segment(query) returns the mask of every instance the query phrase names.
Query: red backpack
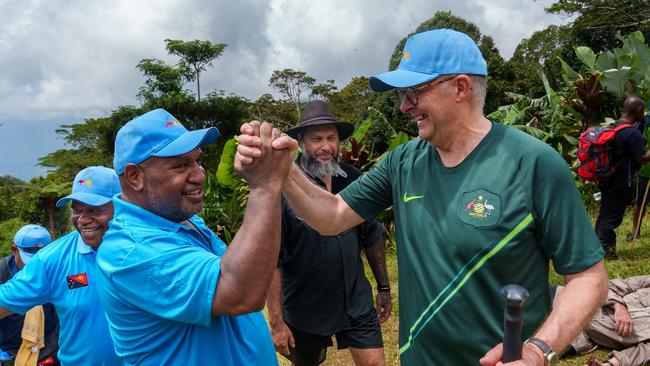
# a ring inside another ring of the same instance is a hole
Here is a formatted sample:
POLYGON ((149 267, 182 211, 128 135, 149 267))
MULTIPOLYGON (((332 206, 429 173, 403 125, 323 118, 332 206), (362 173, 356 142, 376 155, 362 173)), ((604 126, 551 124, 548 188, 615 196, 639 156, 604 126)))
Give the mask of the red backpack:
POLYGON ((587 129, 580 135, 578 144, 577 155, 579 162, 578 171, 578 175, 584 179, 592 181, 601 181, 607 179, 615 172, 616 166, 612 161, 612 151, 615 146, 612 142, 615 138, 617 132, 625 128, 634 127, 634 125, 627 123, 616 125, 612 124, 605 127, 591 127, 587 129))

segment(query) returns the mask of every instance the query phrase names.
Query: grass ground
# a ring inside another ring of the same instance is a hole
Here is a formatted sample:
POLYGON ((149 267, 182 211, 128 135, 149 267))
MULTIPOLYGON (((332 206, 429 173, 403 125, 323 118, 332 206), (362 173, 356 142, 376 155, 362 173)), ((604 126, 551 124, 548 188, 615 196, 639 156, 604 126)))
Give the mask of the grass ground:
MULTIPOLYGON (((642 225, 641 235, 634 243, 628 243, 624 240, 627 233, 631 232, 631 213, 627 212, 623 223, 617 230, 618 247, 619 260, 606 262, 607 271, 610 278, 625 277, 650 273, 650 226, 649 228, 650 218, 646 218, 646 222, 642 225)), ((391 296, 393 303, 392 316, 382 327, 387 364, 391 366, 399 365, 398 340, 399 305, 397 298, 398 291, 397 282, 397 266, 396 259, 393 254, 386 259, 391 282, 391 296)), ((333 347, 328 350, 327 359, 323 365, 328 366, 339 365, 343 366, 354 365, 348 350, 338 350, 333 347)), ((577 356, 560 360, 558 366, 573 366, 584 365, 589 356, 577 356)), ((552 284, 559 284, 563 282, 562 277, 552 272, 551 279, 552 284)), ((598 350, 593 353, 600 360, 604 360, 608 352, 607 350, 598 350)), ((279 356, 280 366, 291 366, 290 362, 279 356)), ((368 268, 365 273, 370 274, 368 268)))

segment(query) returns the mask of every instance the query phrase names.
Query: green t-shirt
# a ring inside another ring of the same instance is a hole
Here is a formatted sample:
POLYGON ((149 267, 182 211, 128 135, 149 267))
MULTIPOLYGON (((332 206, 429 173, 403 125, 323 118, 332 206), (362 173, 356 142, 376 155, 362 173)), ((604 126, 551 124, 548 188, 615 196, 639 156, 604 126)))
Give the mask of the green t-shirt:
POLYGON ((491 348, 501 342, 505 300, 499 290, 505 285, 513 283, 523 286, 531 293, 524 306, 525 320, 523 336, 528 338, 548 314, 551 302, 548 286, 549 257, 560 274, 578 273, 597 263, 604 255, 565 161, 549 146, 523 132, 494 123, 491 130, 472 153, 458 167, 444 168, 436 150, 425 141, 417 139, 403 145, 389 154, 373 169, 339 194, 359 214, 369 221, 384 209, 393 206, 397 231, 397 250, 399 277, 400 323, 399 331, 400 357, 402 365, 474 365, 491 348))

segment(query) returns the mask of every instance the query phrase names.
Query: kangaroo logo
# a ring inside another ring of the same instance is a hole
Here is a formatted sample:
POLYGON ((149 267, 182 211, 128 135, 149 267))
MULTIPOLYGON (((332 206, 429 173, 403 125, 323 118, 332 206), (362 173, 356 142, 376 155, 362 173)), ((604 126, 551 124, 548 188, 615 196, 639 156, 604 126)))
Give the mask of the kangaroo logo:
POLYGON ((502 199, 499 195, 487 190, 483 188, 479 188, 474 190, 463 192, 459 198, 457 209, 459 219, 468 224, 477 227, 489 227, 499 222, 502 214, 502 199))

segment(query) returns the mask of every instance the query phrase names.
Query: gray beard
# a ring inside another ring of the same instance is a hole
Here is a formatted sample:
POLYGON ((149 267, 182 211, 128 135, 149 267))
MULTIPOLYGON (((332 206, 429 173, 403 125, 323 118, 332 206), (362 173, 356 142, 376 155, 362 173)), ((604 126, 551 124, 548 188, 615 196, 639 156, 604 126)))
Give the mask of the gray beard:
POLYGON ((339 175, 342 173, 345 174, 342 170, 339 163, 337 159, 333 158, 328 163, 322 163, 317 160, 312 156, 305 150, 301 159, 301 164, 304 170, 309 174, 316 177, 334 176, 339 175))

